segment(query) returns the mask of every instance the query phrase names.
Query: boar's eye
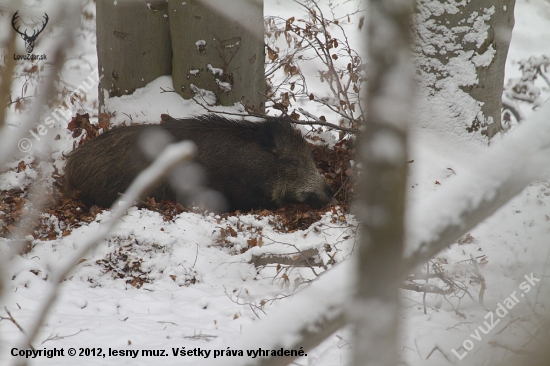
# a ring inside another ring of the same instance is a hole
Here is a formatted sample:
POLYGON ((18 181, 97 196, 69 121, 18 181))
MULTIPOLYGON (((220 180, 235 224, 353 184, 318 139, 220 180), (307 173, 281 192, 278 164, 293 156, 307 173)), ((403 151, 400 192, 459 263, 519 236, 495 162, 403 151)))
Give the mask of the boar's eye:
POLYGON ((286 158, 288 159, 284 159, 284 163, 289 167, 295 168, 299 168, 300 166, 299 160, 290 158, 286 158))

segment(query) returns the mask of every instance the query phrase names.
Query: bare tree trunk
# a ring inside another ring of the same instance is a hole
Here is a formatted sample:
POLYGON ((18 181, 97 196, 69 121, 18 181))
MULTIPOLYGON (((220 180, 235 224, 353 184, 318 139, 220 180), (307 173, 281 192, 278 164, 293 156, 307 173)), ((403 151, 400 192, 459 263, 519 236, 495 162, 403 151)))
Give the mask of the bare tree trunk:
POLYGON ((400 268, 404 243, 404 208, 406 173, 406 131, 412 105, 413 85, 409 51, 411 2, 397 0, 371 0, 369 4, 368 37, 368 63, 369 67, 366 128, 360 142, 360 160, 363 170, 358 189, 360 194, 357 212, 361 222, 361 240, 357 255, 357 274, 356 293, 350 312, 350 318, 355 325, 354 338, 353 365, 382 365, 393 366, 398 364, 397 348, 399 317, 398 289, 401 281, 400 268))
POLYGON ((248 109, 258 112, 264 112, 266 86, 264 71, 265 48, 264 43, 263 0, 240 0, 227 3, 214 0, 169 0, 170 29, 172 36, 172 47, 174 52, 173 65, 173 77, 174 89, 186 99, 192 98, 198 88, 214 92, 217 104, 230 105, 240 101, 248 109))
MULTIPOLYGON (((0 81, 0 130, 5 125, 5 121, 8 111, 7 107, 10 100, 10 94, 14 68, 15 68, 15 60, 10 56, 14 53, 15 47, 16 33, 10 29, 10 34, 2 48, 6 49, 4 57, 5 63, 4 68, 0 68, 1 72, 0 81)), ((1 166, 0 171, 2 171, 1 166)))
MULTIPOLYGON (((487 125, 487 132, 489 139, 502 130, 501 121, 502 97, 503 90, 505 65, 515 20, 514 16, 515 0, 487 0, 482 2, 486 8, 494 5, 495 12, 491 19, 489 35, 482 47, 489 47, 491 44, 495 50, 494 58, 490 66, 477 68, 479 83, 471 89, 470 95, 475 99, 484 102, 481 107, 484 115, 492 118, 493 123, 487 125)), ((476 4, 478 2, 470 2, 468 5, 476 4)), ((473 12, 478 9, 472 9, 473 12)))
POLYGON ((98 65, 99 74, 103 76, 99 85, 99 95, 100 111, 104 104, 104 98, 131 94, 138 88, 143 87, 158 77, 171 74, 172 62, 171 42, 167 11, 168 7, 165 0, 96 0, 96 22, 98 65))

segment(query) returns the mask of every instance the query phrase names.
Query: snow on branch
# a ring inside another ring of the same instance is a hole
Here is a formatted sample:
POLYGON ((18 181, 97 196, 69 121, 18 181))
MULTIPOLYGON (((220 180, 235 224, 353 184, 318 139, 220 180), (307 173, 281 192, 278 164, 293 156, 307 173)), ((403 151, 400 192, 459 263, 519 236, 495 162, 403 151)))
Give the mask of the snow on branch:
MULTIPOLYGON (((68 23, 60 37, 55 42, 53 46, 53 57, 51 74, 46 80, 42 88, 40 93, 38 93, 34 102, 34 107, 26 116, 22 118, 22 123, 16 129, 5 124, 0 131, 0 172, 6 169, 5 164, 13 157, 19 146, 18 145, 40 119, 42 107, 48 105, 48 100, 54 95, 56 78, 60 72, 64 64, 65 56, 65 51, 73 44, 73 40, 79 17, 74 15, 79 13, 79 3, 65 1, 64 5, 66 9, 60 18, 71 19, 68 23)), ((2 80, 3 88, 11 86, 11 80, 2 80)), ((2 109, 1 114, 5 111, 2 109)))
POLYGON ((192 142, 186 141, 170 144, 162 153, 148 168, 141 172, 122 196, 121 198, 114 202, 111 208, 112 215, 110 219, 105 223, 82 244, 74 255, 64 263, 60 265, 61 269, 56 273, 51 276, 51 280, 52 288, 37 311, 37 315, 29 328, 25 343, 20 349, 25 349, 30 347, 59 292, 60 284, 86 254, 108 235, 118 223, 120 218, 124 216, 126 212, 134 203, 134 201, 144 194, 153 185, 175 167, 179 163, 185 160, 189 161, 193 156, 195 152, 195 146, 192 142))
POLYGON ((224 357, 211 359, 204 365, 275 366, 288 365, 295 357, 254 357, 252 351, 259 355, 263 354, 257 351, 277 351, 281 349, 307 352, 346 324, 342 308, 345 300, 350 298, 353 285, 351 280, 353 271, 350 261, 334 266, 330 273, 321 276, 308 287, 285 301, 259 323, 245 330, 242 336, 233 341, 226 343, 222 338, 211 345, 213 350, 223 350, 224 357), (225 357, 225 350, 242 350, 245 357, 225 357))
MULTIPOLYGON (((549 165, 547 157, 550 150, 550 103, 547 104, 498 144, 489 148, 485 156, 471 173, 458 176, 437 192, 428 201, 419 204, 407 213, 407 243, 409 251, 402 266, 403 277, 418 265, 423 263, 466 233, 519 193, 549 165)), ((302 347, 306 352, 320 343, 327 336, 346 325, 348 321, 344 315, 346 306, 351 296, 351 285, 349 279, 353 270, 353 263, 347 260, 313 282, 311 286, 289 299, 258 324, 244 331, 242 336, 226 345, 222 339, 213 345, 213 349, 244 350, 271 350, 283 347, 290 350, 302 347)), ((290 361, 285 357, 261 358, 248 358, 244 361, 240 358, 221 358, 212 360, 211 365, 286 365, 290 361)))
MULTIPOLYGON (((5 119, 8 113, 8 106, 3 104, 8 96, 13 85, 13 68, 15 67, 8 62, 4 68, 0 88, 0 113, 3 117, 0 117, 0 173, 7 169, 6 163, 10 161, 16 154, 17 150, 21 150, 21 142, 25 140, 24 137, 38 121, 43 107, 48 105, 48 100, 54 95, 56 78, 57 78, 64 64, 65 58, 65 51, 73 44, 74 38, 75 30, 78 25, 79 16, 74 16, 78 11, 80 4, 77 2, 64 2, 59 8, 63 9, 56 18, 63 19, 69 19, 60 37, 56 38, 52 46, 53 54, 50 73, 46 78, 44 84, 40 86, 40 93, 37 95, 32 108, 27 115, 21 118, 22 121, 18 128, 14 128, 5 124, 5 119)), ((4 273, 0 273, 0 301, 4 296, 4 292, 3 279, 4 273)), ((0 268, 8 268, 7 258, 0 257, 0 268)), ((7 46, 8 50, 8 56, 13 50, 14 46, 12 38, 10 42, 7 46)), ((32 212, 24 216, 27 221, 32 221, 34 213, 32 212)), ((24 231, 23 227, 11 237, 16 237, 24 231)), ((34 197, 44 198, 46 196, 39 194, 34 197)), ((38 202, 34 207, 41 207, 42 203, 38 202)), ((39 187, 34 191, 39 192, 39 187)), ((18 247, 17 243, 14 248, 18 247)))
POLYGON ((471 165, 471 170, 455 177, 423 203, 412 208, 408 215, 407 230, 407 245, 403 270, 405 274, 432 257, 458 239, 492 214, 550 168, 547 156, 550 151, 550 103, 546 103, 543 107, 511 134, 487 150, 486 154, 476 163, 471 165))

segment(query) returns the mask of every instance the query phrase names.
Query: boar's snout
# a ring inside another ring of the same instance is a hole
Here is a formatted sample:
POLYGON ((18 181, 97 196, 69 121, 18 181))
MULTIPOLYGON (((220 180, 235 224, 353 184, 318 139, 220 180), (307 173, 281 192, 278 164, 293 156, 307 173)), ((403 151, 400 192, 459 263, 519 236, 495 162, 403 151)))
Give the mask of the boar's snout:
POLYGON ((308 192, 303 202, 313 208, 317 209, 325 207, 336 202, 336 200, 333 196, 333 193, 330 187, 323 180, 323 186, 319 191, 313 192, 308 192))

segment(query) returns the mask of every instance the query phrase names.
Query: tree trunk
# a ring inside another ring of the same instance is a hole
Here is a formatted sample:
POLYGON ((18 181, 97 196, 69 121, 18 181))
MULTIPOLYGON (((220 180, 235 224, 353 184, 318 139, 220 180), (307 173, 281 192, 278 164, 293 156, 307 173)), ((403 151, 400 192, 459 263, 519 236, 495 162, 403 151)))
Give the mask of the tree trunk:
POLYGON ((215 0, 188 0, 184 2, 177 0, 169 0, 170 30, 172 35, 173 61, 173 77, 174 89, 186 99, 193 98, 196 92, 201 89, 214 92, 217 104, 228 106, 240 101, 247 109, 259 112, 264 112, 266 86, 264 72, 265 49, 264 44, 263 0, 245 0, 231 1, 231 5, 215 0))
POLYGON ((362 175, 358 184, 359 199, 357 207, 357 215, 361 222, 361 238, 356 259, 357 263, 356 294, 349 311, 351 320, 354 324, 353 366, 382 365, 393 366, 398 364, 398 338, 399 310, 398 291, 401 280, 400 266, 404 244, 404 207, 406 179, 406 130, 412 107, 413 86, 410 56, 410 17, 413 3, 400 0, 371 0, 368 4, 369 13, 368 26, 368 93, 366 101, 367 112, 365 130, 358 149, 360 162, 363 167, 362 175))
MULTIPOLYGON (((515 20, 514 16, 515 0, 490 0, 488 5, 494 4, 495 8, 495 14, 491 17, 489 35, 485 42, 482 46, 493 47, 495 53, 492 64, 486 67, 478 67, 477 71, 478 73, 479 83, 473 87, 470 93, 473 98, 484 103, 481 108, 486 118, 492 118, 493 123, 487 124, 487 132, 489 139, 502 130, 501 121, 502 97, 504 81, 505 65, 515 20)), ((470 2, 469 6, 477 2, 470 2)))
POLYGON ((0 77, 1 82, 0 85, 0 130, 4 126, 9 108, 11 86, 13 81, 13 74, 15 66, 15 60, 11 56, 15 51, 15 46, 16 34, 14 31, 10 31, 10 35, 2 46, 5 50, 4 57, 4 67, 0 67, 1 76, 0 77))
POLYGON ((434 119, 448 129, 478 135, 477 139, 486 141, 501 131, 501 113, 505 63, 513 29, 515 0, 495 0, 469 1, 444 5, 438 0, 417 1, 415 20, 415 47, 422 81, 429 90, 426 94, 429 108, 433 106, 441 106, 442 113, 425 116, 425 120, 434 119), (447 125, 455 122, 457 128, 447 125))
POLYGON ((131 94, 138 88, 143 87, 158 77, 164 75, 170 75, 172 68, 172 56, 170 32, 167 13, 168 7, 165 0, 96 0, 96 22, 98 65, 99 74, 103 76, 99 85, 99 94, 100 112, 104 104, 104 98, 131 94))

